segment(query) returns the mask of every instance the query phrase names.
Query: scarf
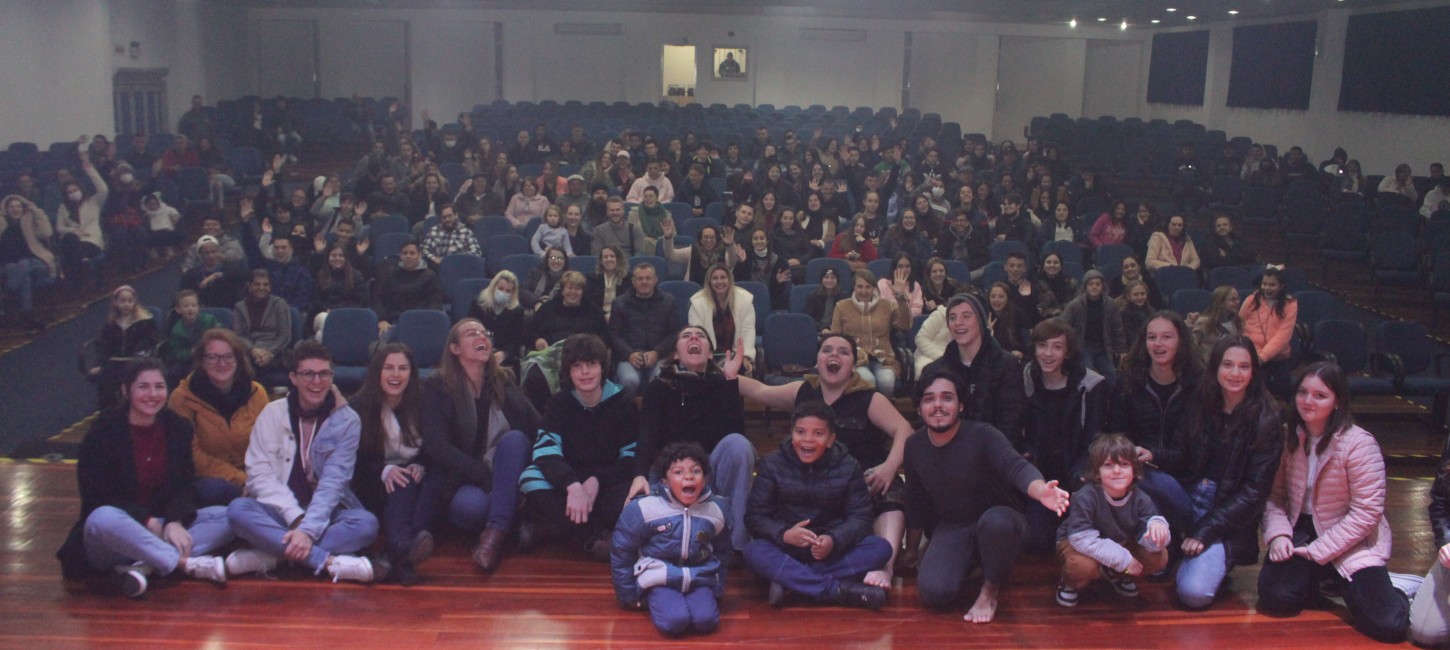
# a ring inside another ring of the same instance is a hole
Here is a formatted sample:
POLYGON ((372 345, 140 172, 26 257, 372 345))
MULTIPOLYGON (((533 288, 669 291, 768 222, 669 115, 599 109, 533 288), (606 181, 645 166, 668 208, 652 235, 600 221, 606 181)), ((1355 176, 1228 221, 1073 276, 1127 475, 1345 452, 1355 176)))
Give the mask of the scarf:
POLYGON ((253 389, 251 381, 245 377, 235 376, 231 388, 224 392, 218 387, 202 372, 192 372, 189 385, 193 394, 217 411, 223 418, 229 421, 235 413, 250 400, 253 389))

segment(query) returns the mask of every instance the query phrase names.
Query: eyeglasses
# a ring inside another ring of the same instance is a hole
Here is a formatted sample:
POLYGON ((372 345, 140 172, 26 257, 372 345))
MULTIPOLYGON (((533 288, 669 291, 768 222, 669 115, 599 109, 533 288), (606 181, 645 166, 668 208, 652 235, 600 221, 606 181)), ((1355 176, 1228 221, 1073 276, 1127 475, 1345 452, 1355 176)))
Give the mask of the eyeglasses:
POLYGON ((549 256, 547 261, 565 261, 565 258, 560 256, 549 256))
POLYGON ((494 339, 494 333, 487 329, 471 329, 473 328, 460 331, 460 339, 465 338, 469 338, 482 336, 487 338, 491 343, 494 339))
POLYGON ((205 364, 214 365, 230 364, 235 362, 236 358, 235 354, 230 353, 226 354, 207 354, 203 355, 203 360, 205 364))
POLYGON ((304 382, 308 383, 319 380, 326 381, 331 381, 335 374, 332 370, 317 371, 298 371, 293 373, 304 382))

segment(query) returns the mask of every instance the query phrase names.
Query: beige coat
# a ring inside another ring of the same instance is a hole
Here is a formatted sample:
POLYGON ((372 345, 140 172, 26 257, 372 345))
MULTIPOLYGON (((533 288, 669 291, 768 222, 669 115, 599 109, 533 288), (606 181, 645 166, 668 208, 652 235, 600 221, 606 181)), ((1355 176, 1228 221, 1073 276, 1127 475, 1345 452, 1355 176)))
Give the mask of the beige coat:
MULTIPOLYGON (((0 210, 13 199, 19 199, 25 204, 26 210, 18 222, 27 245, 32 255, 41 260, 46 266, 50 275, 55 276, 57 272, 56 260, 52 252, 42 240, 49 240, 53 235, 53 228, 47 215, 36 205, 17 195, 7 195, 0 203, 0 210)), ((7 218, 0 218, 0 237, 8 229, 11 221, 7 218)))

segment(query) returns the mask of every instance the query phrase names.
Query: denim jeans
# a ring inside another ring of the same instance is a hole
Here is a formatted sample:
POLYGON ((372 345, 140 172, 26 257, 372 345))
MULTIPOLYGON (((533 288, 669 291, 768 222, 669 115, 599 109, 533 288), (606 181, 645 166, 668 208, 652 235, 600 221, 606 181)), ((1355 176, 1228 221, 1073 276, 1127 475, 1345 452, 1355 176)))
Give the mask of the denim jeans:
MULTIPOLYGON (((108 570, 117 565, 140 561, 151 567, 159 575, 167 575, 175 568, 180 558, 180 552, 168 542, 154 534, 138 521, 121 509, 111 506, 98 507, 87 517, 84 527, 84 545, 88 562, 93 569, 108 570)), ((227 509, 215 506, 199 509, 188 531, 192 536, 192 556, 204 555, 230 542, 235 537, 228 522, 227 509)))
MULTIPOLYGON (((1197 556, 1184 558, 1177 572, 1176 589, 1180 601, 1189 609, 1203 609, 1211 605, 1229 569, 1225 545, 1221 542, 1210 544, 1197 556)), ((1195 521, 1205 515, 1211 508, 1217 487, 1214 481, 1204 479, 1192 487, 1188 495, 1195 521)))
POLYGON ((458 529, 476 535, 488 527, 507 532, 512 526, 519 502, 519 478, 529 461, 532 448, 530 437, 516 430, 502 434, 495 448, 493 458, 492 483, 486 491, 483 486, 469 485, 460 486, 448 500, 449 522, 458 529))
POLYGON ((22 311, 29 310, 33 307, 34 285, 35 280, 44 276, 48 272, 46 264, 35 257, 28 257, 19 261, 4 265, 3 270, 4 287, 16 294, 22 311))
POLYGON ((728 498, 727 514, 732 531, 732 548, 743 549, 750 540, 750 535, 745 523, 746 504, 752 485, 756 460, 755 446, 741 434, 733 433, 721 439, 710 453, 710 463, 712 470, 712 492, 728 498))
POLYGON ((639 389, 659 374, 659 368, 658 364, 642 370, 636 368, 626 361, 616 365, 616 380, 625 394, 631 398, 638 394, 639 389))
POLYGON ((1438 647, 1450 642, 1450 571, 1436 559, 1427 574, 1411 605, 1409 615, 1409 639, 1419 645, 1427 647, 1438 647))
POLYGON ((1113 362, 1112 357, 1104 348, 1093 346, 1085 346, 1082 352, 1083 361, 1086 366, 1102 375, 1108 379, 1116 378, 1116 366, 1113 362))
MULTIPOLYGON (((362 508, 336 509, 332 514, 330 522, 320 539, 315 540, 305 564, 316 573, 321 573, 329 556, 355 553, 371 544, 377 538, 378 520, 374 515, 362 508)), ((233 501, 226 509, 228 519, 235 533, 258 550, 279 558, 283 557, 286 546, 282 539, 289 530, 288 524, 277 510, 253 498, 243 497, 233 501)))
POLYGON ((242 488, 231 482, 217 477, 200 477, 195 480, 194 488, 197 501, 199 506, 227 506, 234 500, 242 496, 242 488))
POLYGON ((405 558, 417 533, 424 530, 433 530, 442 502, 447 480, 442 472, 425 473, 421 482, 410 482, 386 495, 381 515, 381 523, 386 539, 386 546, 389 559, 396 564, 405 558))
POLYGON ((800 549, 783 549, 773 541, 755 540, 746 545, 743 554, 746 564, 758 575, 773 582, 777 582, 790 591, 820 600, 830 600, 841 580, 858 580, 868 572, 882 568, 890 558, 892 550, 890 544, 880 537, 868 535, 851 547, 844 549, 836 548, 827 559, 816 561, 800 549))
POLYGON ((1174 477, 1163 471, 1147 467, 1139 483, 1139 487, 1149 496, 1175 532, 1183 532, 1195 520, 1193 504, 1184 488, 1174 477))

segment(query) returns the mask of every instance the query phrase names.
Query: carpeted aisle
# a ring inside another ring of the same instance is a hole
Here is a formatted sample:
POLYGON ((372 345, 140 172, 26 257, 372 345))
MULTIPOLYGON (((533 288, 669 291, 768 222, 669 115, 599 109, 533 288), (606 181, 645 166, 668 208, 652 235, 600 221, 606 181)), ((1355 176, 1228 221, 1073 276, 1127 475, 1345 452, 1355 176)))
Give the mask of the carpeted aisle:
MULTIPOLYGON (((54 452, 74 457, 76 442, 58 442, 49 440, 95 412, 95 387, 83 378, 77 369, 76 354, 83 343, 98 336, 104 322, 108 301, 102 300, 89 306, 77 317, 46 329, 31 342, 0 357, 0 455, 15 458, 37 458, 54 452)), ((179 257, 166 266, 129 281, 137 290, 144 304, 168 310, 179 281, 179 257)), ((77 442, 84 433, 84 427, 78 427, 63 437, 77 442)))

